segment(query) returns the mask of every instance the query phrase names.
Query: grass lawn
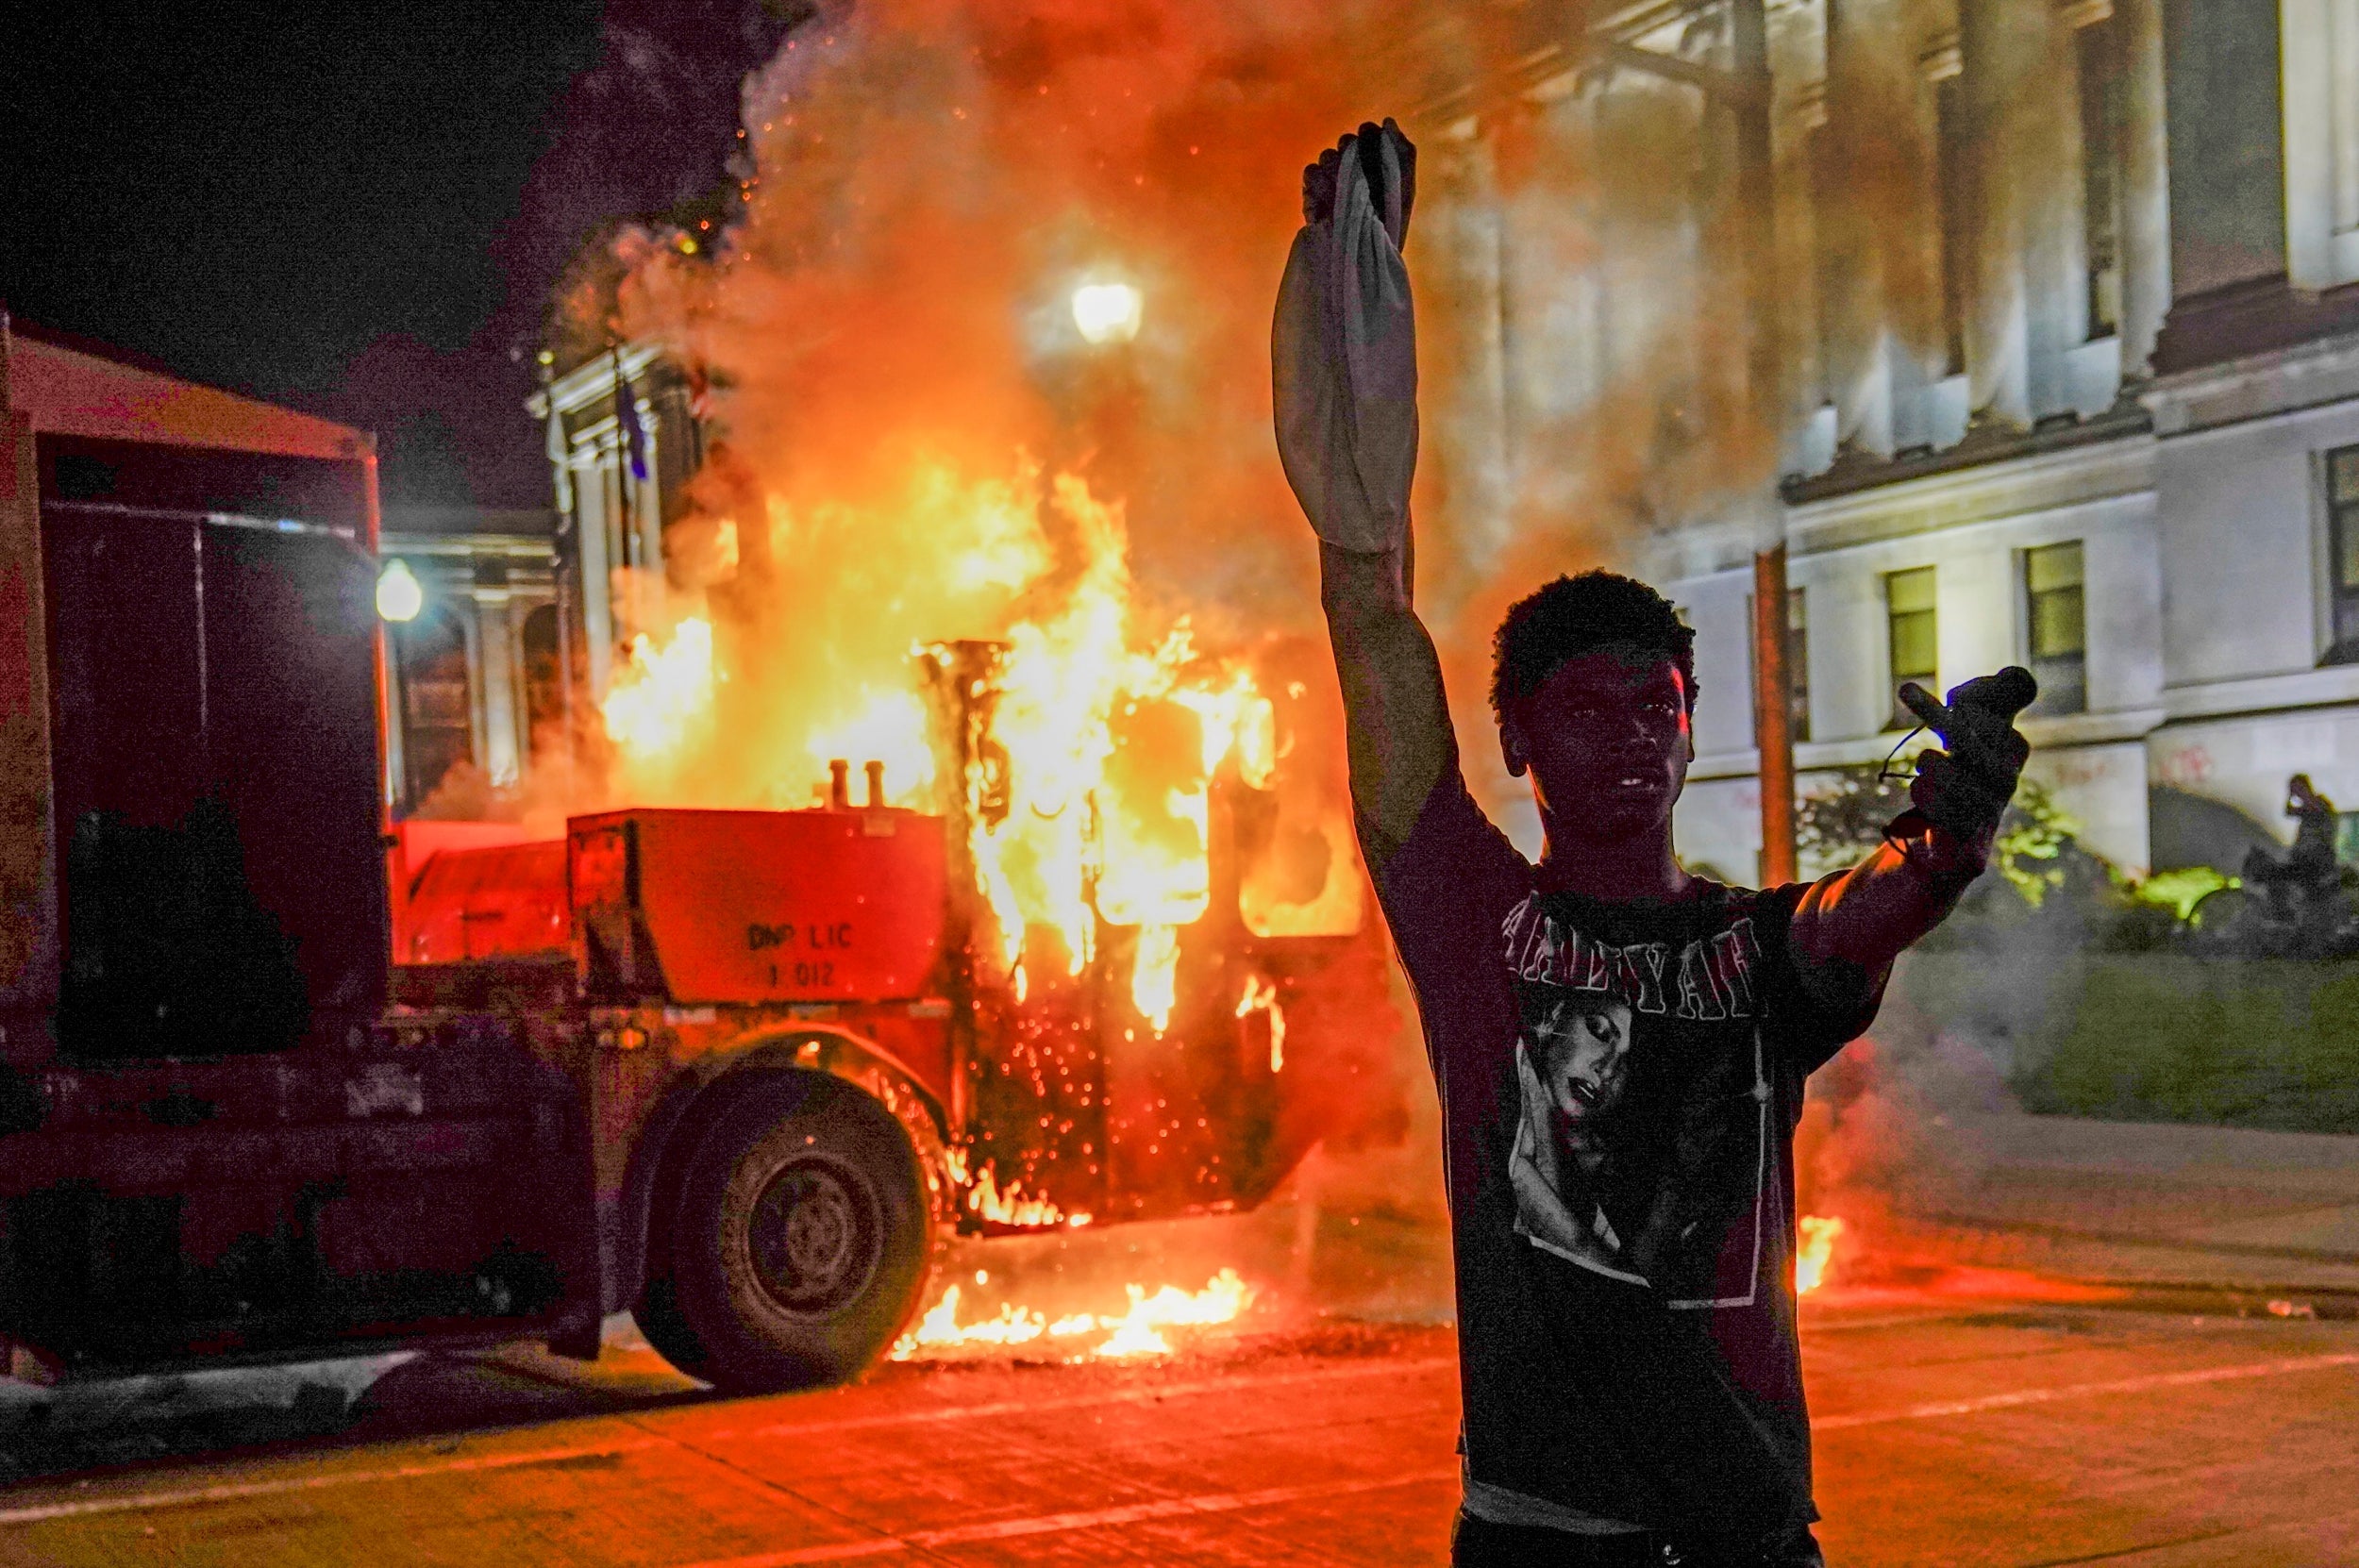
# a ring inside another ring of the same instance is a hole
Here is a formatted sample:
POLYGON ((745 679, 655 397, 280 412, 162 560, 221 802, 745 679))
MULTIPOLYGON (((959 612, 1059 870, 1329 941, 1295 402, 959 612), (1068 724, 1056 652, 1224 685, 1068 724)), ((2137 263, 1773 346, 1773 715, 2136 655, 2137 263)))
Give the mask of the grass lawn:
POLYGON ((2041 976, 1953 960, 1917 968, 1909 987, 1936 1017, 1959 1020, 1983 1034, 1995 1026, 2012 1038, 2012 1083, 2029 1111, 2129 1121, 2183 1122, 2284 1130, 2359 1134, 2359 961, 2210 960, 2166 954, 2081 954, 2041 976))

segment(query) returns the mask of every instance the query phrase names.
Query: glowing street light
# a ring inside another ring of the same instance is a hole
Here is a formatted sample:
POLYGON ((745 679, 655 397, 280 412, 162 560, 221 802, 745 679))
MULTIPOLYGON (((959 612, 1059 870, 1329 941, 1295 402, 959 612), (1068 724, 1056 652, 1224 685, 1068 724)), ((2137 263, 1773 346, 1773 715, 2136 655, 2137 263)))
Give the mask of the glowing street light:
POLYGON ((406 561, 396 559, 382 568, 376 582, 375 597, 377 613, 388 623, 406 623, 414 619, 423 609, 425 591, 406 561))
POLYGON ((1070 303, 1075 323, 1084 340, 1093 344, 1128 342, 1136 337, 1143 320, 1143 295, 1135 286, 1119 282, 1084 284, 1075 290, 1070 303))

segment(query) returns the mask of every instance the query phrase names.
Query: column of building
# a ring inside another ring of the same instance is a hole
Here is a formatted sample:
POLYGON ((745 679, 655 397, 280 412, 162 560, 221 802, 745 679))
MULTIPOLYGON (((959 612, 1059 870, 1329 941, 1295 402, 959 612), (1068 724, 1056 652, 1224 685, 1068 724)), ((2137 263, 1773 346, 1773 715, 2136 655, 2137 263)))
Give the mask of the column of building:
POLYGON ((1840 176, 1824 181, 1821 222, 1832 276, 1845 279, 1841 295, 1828 300, 1826 342, 1829 392, 1837 408, 1839 437, 1847 446, 1882 457, 1932 442, 1928 391, 1948 370, 1943 319, 1936 126, 1932 92, 1920 64, 1928 24, 1922 0, 1827 0, 1827 128, 1829 162, 1840 176))
POLYGON ((1449 302, 1447 317, 1436 318, 1430 335, 1435 356, 1447 356, 1456 371, 1429 404, 1438 434, 1445 433, 1454 459, 1442 469, 1447 488, 1443 511, 1455 532, 1485 539, 1505 538, 1512 525, 1518 438, 1511 394, 1510 354, 1519 344, 1509 325, 1506 272, 1511 244, 1507 199, 1498 180, 1500 112, 1494 110, 1428 143, 1421 159, 1418 222, 1425 231, 1410 253, 1418 270, 1439 274, 1439 286, 1420 289, 1424 297, 1449 302))
POLYGON ((519 782, 524 759, 515 623, 511 592, 504 585, 483 584, 473 591, 478 632, 478 679, 481 697, 484 770, 494 787, 507 788, 519 782))
POLYGON ((1961 0, 1959 24, 1964 92, 1974 155, 1972 209, 1976 229, 1967 346, 1971 404, 1977 417, 2003 427, 2021 428, 2074 407, 2066 355, 2086 338, 2088 311, 2082 198, 2083 176, 2077 123, 2078 74, 2069 24, 2048 0, 1961 0))
POLYGON ((616 632, 611 599, 613 522, 618 496, 611 477, 611 467, 595 442, 577 437, 570 458, 577 506, 574 531, 588 692, 594 699, 608 690, 616 632))
POLYGON ((2156 342, 2171 303, 2169 175, 2164 57, 2163 0, 2113 0, 2119 35, 2124 109, 2121 216, 2122 266, 2121 369, 2127 378, 2148 375, 2156 342))
MULTIPOLYGON (((1771 120, 1776 277, 1783 310, 1779 345, 1784 377, 1778 400, 1784 432, 1782 472, 1807 472, 1822 468, 1830 456, 1815 426, 1828 401, 1844 407, 1843 375, 1820 327, 1852 297, 1857 280, 1829 264, 1832 231, 1821 210, 1820 189, 1826 163, 1827 106, 1823 49, 1815 36, 1797 42, 1787 29, 1774 37, 1773 91, 1771 120)), ((1721 288, 1743 297, 1745 259, 1732 249, 1721 288)))
POLYGON ((1430 296, 1451 301, 1447 325, 1438 323, 1434 347, 1454 368, 1441 410, 1457 460, 1450 464, 1450 551, 1436 558, 1434 587, 1446 593, 1484 581, 1510 551, 1530 548, 1549 520, 1589 516, 1587 490, 1596 470, 1581 444, 1594 438, 1600 391, 1611 372, 1606 274, 1637 254, 1598 229, 1598 211, 1612 204, 1589 181, 1610 182, 1596 158, 1597 122, 1614 90, 1601 80, 1577 86, 1570 75, 1487 107, 1466 141, 1438 147, 1445 181, 1439 229, 1411 245, 1412 267, 1447 269, 1430 296))
POLYGON ((2318 291, 2359 281, 2359 0, 2282 0, 2281 18, 2284 129, 2285 224, 2289 276, 2295 286, 2318 291))
MULTIPOLYGON (((639 396, 635 389, 629 394, 639 406, 639 422, 644 436, 644 478, 631 473, 627 453, 618 456, 631 489, 630 524, 634 536, 631 546, 631 564, 651 576, 647 587, 657 594, 666 570, 663 536, 664 498, 660 477, 667 454, 663 447, 678 437, 676 432, 661 427, 660 417, 647 399, 639 396)), ((639 624, 652 625, 652 612, 639 624)), ((651 605, 644 608, 651 612, 660 607, 651 605)))

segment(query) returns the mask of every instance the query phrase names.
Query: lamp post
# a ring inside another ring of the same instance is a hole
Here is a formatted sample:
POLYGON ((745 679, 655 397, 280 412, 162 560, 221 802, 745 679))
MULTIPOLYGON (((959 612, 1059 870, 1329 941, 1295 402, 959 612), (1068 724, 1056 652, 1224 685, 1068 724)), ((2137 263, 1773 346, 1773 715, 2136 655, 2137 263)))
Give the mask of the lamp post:
POLYGON ((1097 494, 1125 496, 1134 507, 1152 504, 1146 468, 1152 458, 1142 436, 1145 414, 1145 387, 1140 342, 1146 304, 1142 289, 1118 265, 1096 267, 1070 277, 1062 286, 1062 315, 1071 326, 1057 333, 1037 363, 1041 385, 1058 417, 1047 458, 1053 467, 1083 475, 1097 494))
MULTIPOLYGON (((1760 441, 1774 451, 1782 414, 1782 360, 1778 324, 1771 108, 1772 82, 1766 42, 1764 0, 1731 0, 1732 92, 1728 95, 1735 129, 1739 235, 1744 271, 1748 410, 1760 441)), ((1788 650, 1788 577, 1783 509, 1773 482, 1755 535, 1754 651, 1762 851, 1760 876, 1764 887, 1792 881, 1798 874, 1792 685, 1788 650)))
MULTIPOLYGON (((1782 415, 1771 113, 1772 87, 1764 0, 1730 0, 1731 64, 1725 69, 1614 42, 1603 42, 1600 53, 1611 64, 1641 70, 1694 88, 1732 114, 1735 167, 1736 242, 1742 272, 1748 418, 1763 447, 1774 451, 1782 415)), ((1795 879, 1798 870, 1792 715, 1792 676, 1788 657, 1788 590, 1783 509, 1772 481, 1768 493, 1756 498, 1752 637, 1762 846, 1760 880, 1766 887, 1795 879)))

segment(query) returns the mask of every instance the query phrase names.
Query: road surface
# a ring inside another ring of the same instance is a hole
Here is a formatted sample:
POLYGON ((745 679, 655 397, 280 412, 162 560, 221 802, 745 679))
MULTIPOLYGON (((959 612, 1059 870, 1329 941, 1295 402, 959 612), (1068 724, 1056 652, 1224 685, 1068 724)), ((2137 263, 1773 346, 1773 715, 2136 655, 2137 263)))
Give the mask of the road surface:
MULTIPOLYGON (((0 1491, 0 1564, 276 1568, 357 1564, 776 1568, 797 1564, 1428 1564, 1441 1561, 1456 1495, 1454 1343, 1447 1326, 1258 1326, 1250 1320, 1155 1359, 1062 1363, 1036 1346, 956 1363, 896 1363, 849 1390, 737 1401, 711 1397, 629 1344, 585 1368, 520 1347, 476 1359, 430 1357, 190 1383, 86 1391, 0 1438, 16 1480, 0 1491)), ((1812 1298, 1804 1351, 1818 1431, 1823 1538, 1836 1565, 2103 1563, 2120 1568, 2359 1564, 2359 1323, 1889 1289, 1812 1298)))

